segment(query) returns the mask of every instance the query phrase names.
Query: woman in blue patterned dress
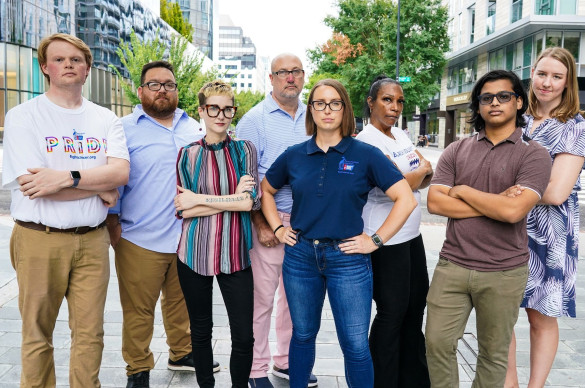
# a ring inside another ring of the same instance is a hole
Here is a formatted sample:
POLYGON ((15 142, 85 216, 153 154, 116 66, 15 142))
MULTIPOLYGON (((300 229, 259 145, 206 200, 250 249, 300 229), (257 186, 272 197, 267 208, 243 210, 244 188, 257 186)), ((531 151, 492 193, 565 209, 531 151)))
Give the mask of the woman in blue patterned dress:
MULTIPOLYGON (((559 336, 557 317, 575 317, 575 285, 578 256, 579 209, 577 192, 581 189, 579 176, 583 167, 585 152, 585 120, 580 114, 575 61, 572 54, 563 48, 548 48, 540 54, 532 70, 531 82, 524 134, 541 144, 549 151, 553 164, 550 182, 538 205, 529 213, 527 223, 530 255, 528 281, 522 306, 526 309, 530 326, 530 375, 528 387, 543 387, 551 368, 557 351, 559 336)), ((518 387, 515 354, 515 337, 510 347, 507 377, 505 387, 518 387)))

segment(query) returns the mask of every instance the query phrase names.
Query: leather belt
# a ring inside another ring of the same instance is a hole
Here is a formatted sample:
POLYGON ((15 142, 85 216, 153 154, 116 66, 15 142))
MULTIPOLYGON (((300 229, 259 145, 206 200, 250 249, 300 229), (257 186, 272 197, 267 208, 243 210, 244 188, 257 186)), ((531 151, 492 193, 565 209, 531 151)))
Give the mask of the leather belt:
POLYGON ((72 228, 62 229, 51 227, 38 223, 19 221, 21 220, 15 220, 15 223, 23 227, 30 229, 39 231, 43 231, 47 233, 63 233, 84 234, 96 230, 105 226, 106 222, 104 221, 96 227, 84 226, 76 227, 72 228))

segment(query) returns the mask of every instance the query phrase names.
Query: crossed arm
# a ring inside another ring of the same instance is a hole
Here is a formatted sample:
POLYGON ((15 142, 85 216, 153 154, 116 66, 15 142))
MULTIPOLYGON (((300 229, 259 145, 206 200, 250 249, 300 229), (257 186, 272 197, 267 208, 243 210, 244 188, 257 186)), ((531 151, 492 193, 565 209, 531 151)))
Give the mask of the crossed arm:
POLYGON ((113 206, 118 198, 117 187, 125 185, 128 181, 129 171, 129 163, 126 159, 108 157, 106 165, 80 171, 81 179, 77 188, 71 188, 73 182, 69 171, 46 168, 27 168, 29 174, 24 174, 16 179, 20 187, 20 191, 31 199, 44 198, 60 201, 67 201, 88 198, 97 195, 103 200, 105 205, 109 207, 113 206))
POLYGON ((254 188, 255 184, 254 178, 249 175, 245 175, 240 178, 235 194, 227 195, 212 195, 198 194, 191 191, 180 186, 177 186, 179 192, 174 201, 176 210, 181 212, 182 217, 185 218, 208 216, 227 211, 251 211, 253 204, 253 200, 249 192, 254 188))
POLYGON ((521 221, 540 199, 539 195, 531 189, 523 190, 521 195, 512 196, 505 193, 499 194, 487 193, 465 185, 451 187, 440 185, 434 185, 430 187, 427 200, 427 206, 430 213, 441 215, 456 219, 484 216, 503 222, 514 223, 521 221))

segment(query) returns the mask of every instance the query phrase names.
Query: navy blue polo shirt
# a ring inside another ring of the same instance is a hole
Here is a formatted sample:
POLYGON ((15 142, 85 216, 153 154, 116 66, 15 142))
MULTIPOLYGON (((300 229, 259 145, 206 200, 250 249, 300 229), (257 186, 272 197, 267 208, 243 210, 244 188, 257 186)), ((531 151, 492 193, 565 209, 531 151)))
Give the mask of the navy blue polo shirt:
POLYGON ((385 191, 403 178, 402 174, 379 149, 350 137, 345 137, 335 146, 324 152, 317 146, 315 136, 307 141, 290 147, 278 157, 264 176, 273 188, 279 189, 288 183, 292 189, 293 203, 291 215, 291 225, 293 229, 300 232, 304 237, 312 239, 345 239, 361 234, 363 230, 362 210, 366 202, 369 191, 376 186, 385 191))

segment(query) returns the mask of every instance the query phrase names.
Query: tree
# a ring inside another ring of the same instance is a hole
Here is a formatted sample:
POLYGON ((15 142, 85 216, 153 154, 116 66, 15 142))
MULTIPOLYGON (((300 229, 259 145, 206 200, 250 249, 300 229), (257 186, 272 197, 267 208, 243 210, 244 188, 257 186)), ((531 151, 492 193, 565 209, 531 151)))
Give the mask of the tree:
MULTIPOLYGON (((167 43, 163 41, 157 36, 154 40, 142 43, 133 30, 130 36, 130 42, 121 42, 116 52, 120 59, 130 75, 130 81, 123 80, 121 84, 127 96, 133 105, 138 105, 140 101, 134 89, 139 86, 142 68, 146 63, 159 60, 168 60, 174 67, 176 81, 178 85, 178 93, 179 107, 192 117, 199 119, 197 109, 198 105, 197 93, 204 83, 218 78, 219 72, 214 68, 204 72, 202 68, 204 56, 195 54, 189 55, 185 53, 188 43, 185 39, 179 36, 173 36, 167 51, 167 43)), ((122 80, 122 75, 114 65, 109 65, 122 80)))
MULTIPOLYGON (((324 22, 334 30, 333 36, 324 44, 308 52, 308 56, 316 69, 315 74, 336 74, 348 90, 356 116, 362 116, 361 112, 370 83, 377 76, 384 73, 391 78, 395 78, 396 55, 397 6, 393 0, 337 0, 339 13, 337 17, 329 16, 325 18, 324 22)), ((400 76, 411 76, 411 82, 402 84, 406 100, 404 112, 413 112, 416 106, 426 107, 434 95, 441 89, 437 81, 441 77, 446 61, 444 54, 449 50, 449 40, 447 32, 448 16, 447 8, 441 5, 441 0, 401 0, 400 39, 400 76)))
POLYGON ((165 0, 160 0, 160 17, 166 22, 188 41, 191 42, 194 30, 194 28, 184 17, 181 9, 178 3, 165 0))

